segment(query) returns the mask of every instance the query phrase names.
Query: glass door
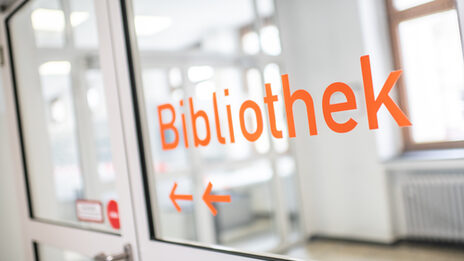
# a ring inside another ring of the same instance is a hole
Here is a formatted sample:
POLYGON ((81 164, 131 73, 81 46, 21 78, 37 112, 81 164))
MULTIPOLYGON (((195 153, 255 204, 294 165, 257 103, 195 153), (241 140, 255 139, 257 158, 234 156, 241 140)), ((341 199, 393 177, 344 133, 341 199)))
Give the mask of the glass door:
POLYGON ((10 103, 12 133, 16 135, 15 159, 20 187, 18 195, 24 204, 22 208, 28 260, 184 260, 192 257, 196 260, 237 260, 252 259, 285 260, 276 255, 259 255, 265 252, 277 253, 302 239, 302 225, 300 212, 295 159, 286 134, 282 102, 275 103, 275 118, 269 118, 262 102, 237 114, 244 100, 264 100, 263 83, 271 83, 272 92, 279 94, 279 76, 284 67, 273 1, 244 0, 240 1, 212 0, 182 1, 181 5, 169 1, 71 0, 32 0, 19 3, 7 14, 5 24, 11 85, 7 92, 10 103), (284 135, 275 140, 267 128, 259 127, 259 120, 266 126, 272 120, 284 135))
POLYGON ((8 91, 11 102, 9 108, 12 115, 11 124, 17 145, 15 157, 18 176, 20 187, 18 195, 22 200, 27 253, 28 260, 100 260, 106 260, 107 256, 115 254, 126 258, 120 260, 138 260, 137 249, 123 134, 117 92, 117 85, 111 39, 107 2, 90 0, 33 0, 20 2, 7 14, 5 26, 9 58, 7 64, 11 71, 11 85, 8 91))
POLYGON ((240 104, 248 99, 262 102, 256 105, 263 109, 264 83, 271 83, 272 92, 279 94, 281 90, 280 74, 284 69, 279 33, 273 1, 231 0, 161 1, 132 0, 128 1, 110 1, 114 38, 117 53, 127 52, 129 56, 118 61, 121 103, 124 108, 123 115, 135 208, 141 255, 144 260, 184 260, 187 255, 199 260, 243 260, 243 258, 280 260, 278 256, 260 255, 256 253, 277 253, 302 240, 303 225, 301 221, 295 159, 288 139, 282 102, 275 102, 275 118, 268 118, 267 109, 253 115, 253 108, 239 116, 240 104), (259 127, 258 120, 266 123, 272 120, 283 135, 279 139, 273 138, 268 129, 259 127), (242 134, 246 133, 260 133, 256 139, 242 134))

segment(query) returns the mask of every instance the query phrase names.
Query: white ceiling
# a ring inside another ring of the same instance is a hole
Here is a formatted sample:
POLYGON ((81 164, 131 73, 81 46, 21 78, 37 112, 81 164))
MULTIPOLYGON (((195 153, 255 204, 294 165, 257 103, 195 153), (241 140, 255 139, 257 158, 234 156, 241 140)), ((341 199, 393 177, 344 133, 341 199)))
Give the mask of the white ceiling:
MULTIPOLYGON (((207 36, 211 38, 213 36, 221 39, 216 39, 211 44, 227 45, 231 38, 236 36, 231 34, 236 33, 238 28, 251 23, 254 19, 253 3, 252 0, 177 0, 173 1, 161 0, 133 0, 135 16, 164 17, 169 17, 171 22, 169 27, 162 31, 152 35, 144 36, 140 36, 138 40, 141 49, 146 49, 162 51, 175 51, 184 50, 198 43, 207 36)), ((78 11, 87 11, 92 9, 93 0, 81 0, 79 5, 72 7, 78 11)), ((45 4, 56 4, 56 0, 49 1, 40 1, 39 8, 57 8, 54 6, 49 6, 45 4)), ((19 0, 0 0, 0 3, 10 3, 19 0)), ((144 26, 150 27, 150 24, 145 23, 144 26)), ((260 2, 269 2, 269 0, 263 0, 260 2)), ((91 33, 87 37, 94 37, 91 33)))
POLYGON ((182 49, 196 42, 205 35, 213 32, 222 31, 229 29, 236 29, 251 22, 254 17, 253 9, 251 0, 183 0, 170 1, 162 0, 134 0, 135 15, 140 15, 170 17, 172 20, 172 25, 167 29, 161 32, 143 39, 139 38, 139 44, 157 50, 177 50, 182 49))

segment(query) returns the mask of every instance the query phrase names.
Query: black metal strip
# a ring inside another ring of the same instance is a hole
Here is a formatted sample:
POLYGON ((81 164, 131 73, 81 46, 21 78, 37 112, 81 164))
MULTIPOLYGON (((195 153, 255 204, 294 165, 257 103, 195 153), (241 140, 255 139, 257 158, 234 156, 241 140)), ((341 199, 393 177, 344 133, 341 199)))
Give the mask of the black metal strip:
POLYGON ((25 180, 26 193, 28 206, 29 217, 34 218, 31 194, 30 189, 30 183, 28 177, 28 169, 26 155, 25 146, 22 123, 21 122, 21 114, 19 102, 19 96, 17 86, 17 81, 15 71, 14 61, 13 56, 13 47, 11 39, 11 33, 9 23, 13 15, 28 3, 28 0, 25 0, 20 4, 6 17, 5 22, 5 26, 7 38, 8 49, 10 65, 14 96, 17 121, 18 126, 21 151, 25 180))

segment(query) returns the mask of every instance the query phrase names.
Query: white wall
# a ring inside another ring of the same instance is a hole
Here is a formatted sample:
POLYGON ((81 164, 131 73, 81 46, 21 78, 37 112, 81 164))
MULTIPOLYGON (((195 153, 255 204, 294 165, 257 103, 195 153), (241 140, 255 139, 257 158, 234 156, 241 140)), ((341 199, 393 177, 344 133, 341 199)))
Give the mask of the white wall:
MULTIPOLYGON (((388 74, 392 63, 382 50, 389 47, 387 30, 375 31, 386 24, 385 16, 378 18, 369 16, 366 12, 379 12, 379 5, 369 5, 359 8, 357 0, 326 0, 322 1, 310 0, 278 0, 278 7, 286 69, 283 73, 289 73, 291 89, 306 89, 312 94, 315 103, 318 131, 318 136, 309 137, 306 112, 302 103, 295 105, 295 119, 297 130, 297 138, 293 140, 296 147, 298 164, 303 194, 303 202, 308 235, 317 235, 384 242, 391 242, 393 238, 387 190, 386 173, 379 155, 390 156, 398 150, 389 139, 397 137, 388 115, 384 110, 380 117, 379 130, 373 131, 369 130, 365 111, 360 63, 360 56, 370 53, 375 87, 380 89, 388 74), (321 107, 322 94, 327 86, 336 81, 344 82, 350 85, 356 93, 359 111, 353 112, 343 112, 335 117, 341 121, 352 116, 358 121, 358 125, 351 133, 338 134, 329 130, 323 118, 321 107), (386 141, 384 146, 377 141, 386 141), (388 120, 384 121, 385 115, 388 120)), ((383 1, 363 1, 381 4, 383 1)))
POLYGON ((24 260, 22 233, 20 225, 21 218, 19 212, 18 201, 17 197, 15 173, 13 173, 12 160, 10 154, 10 146, 5 108, 4 92, 2 80, 0 78, 0 232, 0 260, 10 261, 19 261, 24 260))

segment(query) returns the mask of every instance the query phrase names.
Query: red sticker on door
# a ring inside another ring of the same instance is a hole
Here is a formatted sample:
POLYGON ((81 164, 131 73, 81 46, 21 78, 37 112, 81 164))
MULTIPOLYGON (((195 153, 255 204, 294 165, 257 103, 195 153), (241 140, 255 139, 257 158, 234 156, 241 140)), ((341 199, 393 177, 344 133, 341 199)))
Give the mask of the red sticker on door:
POLYGON ((110 200, 107 205, 107 216, 111 226, 115 229, 120 229, 120 222, 118 208, 118 203, 114 200, 110 200))

